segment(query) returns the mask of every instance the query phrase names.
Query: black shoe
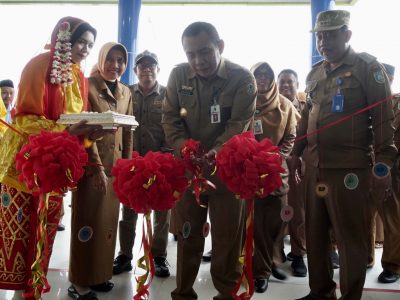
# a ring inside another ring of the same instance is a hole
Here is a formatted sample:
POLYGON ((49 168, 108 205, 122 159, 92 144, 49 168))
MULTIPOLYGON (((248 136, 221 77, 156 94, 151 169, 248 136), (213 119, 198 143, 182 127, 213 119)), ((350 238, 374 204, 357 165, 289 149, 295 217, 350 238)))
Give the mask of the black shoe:
POLYGON ((267 290, 268 286, 268 279, 255 279, 254 282, 254 288, 255 292, 259 293, 263 293, 267 290))
POLYGON ((333 269, 338 269, 340 266, 340 262, 338 252, 336 250, 332 250, 331 254, 331 258, 332 264, 333 269))
POLYGON ((292 272, 293 270, 293 276, 298 277, 306 277, 307 275, 307 268, 304 262, 304 260, 302 256, 293 256, 293 260, 291 264, 292 272))
POLYGON ((122 273, 124 272, 128 272, 132 270, 131 258, 123 254, 121 254, 116 257, 113 264, 113 275, 117 275, 122 273))
POLYGON ((168 263, 165 257, 161 257, 161 256, 159 257, 154 257, 155 271, 155 276, 164 278, 170 276, 169 268, 168 267, 168 263))
POLYGON ((64 231, 65 229, 65 225, 64 225, 60 223, 59 225, 58 223, 57 230, 58 231, 64 231))
POLYGON ((295 299, 298 300, 314 300, 314 299, 310 294, 306 296, 301 298, 295 299))
POLYGON ((108 292, 112 290, 114 286, 114 283, 110 282, 111 281, 106 281, 106 282, 99 284, 90 286, 91 289, 98 292, 108 292))
POLYGON ((388 270, 384 269, 378 277, 378 281, 381 283, 393 283, 397 281, 400 277, 400 274, 395 273, 388 270))
POLYGON ((203 262, 210 262, 211 260, 212 254, 212 250, 209 251, 203 254, 202 258, 203 262))
POLYGON ((174 235, 173 233, 174 241, 178 241, 178 237, 175 233, 174 235))
POLYGON ((274 277, 279 280, 286 280, 287 278, 287 276, 283 270, 278 267, 273 266, 272 269, 272 273, 273 277, 274 277))
POLYGON ((94 292, 90 291, 90 292, 83 295, 80 295, 77 291, 73 285, 71 285, 68 289, 68 296, 76 300, 98 300, 97 296, 94 292))
POLYGON ((293 261, 294 257, 293 259, 294 255, 293 256, 292 252, 289 252, 286 256, 287 260, 289 261, 293 261))

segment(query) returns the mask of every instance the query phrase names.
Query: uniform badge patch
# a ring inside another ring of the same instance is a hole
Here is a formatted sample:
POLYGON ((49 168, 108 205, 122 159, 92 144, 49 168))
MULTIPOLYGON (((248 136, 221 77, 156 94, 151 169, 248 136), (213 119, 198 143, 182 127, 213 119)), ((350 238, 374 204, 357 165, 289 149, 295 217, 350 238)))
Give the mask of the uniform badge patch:
POLYGON ((183 225, 182 231, 182 235, 184 239, 188 238, 190 234, 191 230, 191 226, 189 222, 185 222, 183 225))
POLYGON ((372 170, 373 176, 374 176, 378 179, 382 179, 388 176, 390 171, 389 165, 388 167, 385 163, 377 163, 373 166, 372 170))
POLYGON ((255 88, 254 84, 250 83, 249 83, 247 87, 247 91, 248 95, 254 95, 255 93, 255 88))
POLYGON ((377 83, 381 84, 385 83, 385 77, 382 69, 380 69, 373 72, 373 74, 374 78, 377 83))
POLYGON ((202 229, 203 233, 203 237, 205 238, 209 235, 210 229, 210 224, 207 222, 205 222, 202 229))
POLYGON ((281 209, 280 216, 283 222, 288 222, 293 218, 294 212, 293 207, 288 205, 287 205, 281 209))
POLYGON ((81 228, 78 233, 78 237, 79 241, 83 242, 87 242, 92 238, 93 234, 93 229, 89 226, 85 226, 81 228))
POLYGON ((316 186, 316 195, 321 198, 325 197, 327 196, 329 191, 328 186, 324 183, 318 183, 316 186))
POLYGON ((353 173, 348 173, 344 178, 344 184, 347 189, 352 190, 356 189, 359 183, 359 180, 357 175, 353 173))

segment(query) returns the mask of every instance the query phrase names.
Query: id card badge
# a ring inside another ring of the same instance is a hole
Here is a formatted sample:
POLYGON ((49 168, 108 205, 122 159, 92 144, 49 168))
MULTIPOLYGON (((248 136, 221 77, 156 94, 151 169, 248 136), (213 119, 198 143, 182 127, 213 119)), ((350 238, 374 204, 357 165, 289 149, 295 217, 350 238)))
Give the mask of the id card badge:
POLYGON ((220 109, 220 105, 216 104, 211 106, 211 124, 220 123, 221 119, 220 109))
POLYGON ((344 100, 344 96, 341 94, 337 94, 332 97, 332 112, 343 112, 344 100))
POLYGON ((263 134, 263 130, 262 121, 260 119, 256 119, 258 120, 255 120, 253 129, 254 135, 256 135, 263 134))

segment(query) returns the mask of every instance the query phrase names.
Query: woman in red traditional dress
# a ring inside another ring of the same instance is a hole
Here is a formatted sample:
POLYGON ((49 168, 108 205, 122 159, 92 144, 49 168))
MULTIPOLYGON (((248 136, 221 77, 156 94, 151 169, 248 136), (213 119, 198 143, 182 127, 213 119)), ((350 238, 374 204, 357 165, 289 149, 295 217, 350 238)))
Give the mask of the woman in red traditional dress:
MULTIPOLYGON (((36 247, 36 231, 38 224, 37 208, 39 203, 38 199, 26 185, 17 178, 19 174, 16 168, 15 157, 23 145, 27 143, 29 135, 38 134, 41 130, 56 131, 68 130, 70 134, 82 137, 82 141, 91 142, 85 138, 94 132, 97 128, 86 126, 84 121, 69 127, 55 123, 60 115, 66 113, 79 113, 85 110, 87 103, 87 81, 80 69, 80 64, 89 54, 93 46, 96 35, 96 30, 86 22, 73 17, 65 17, 59 21, 53 31, 51 38, 50 50, 36 56, 26 65, 21 75, 14 119, 11 125, 4 134, 0 151, 0 179, 1 187, 0 226, 0 289, 17 290, 25 290, 27 299, 33 299, 30 280, 32 278, 31 265, 35 259, 36 247)), ((47 232, 48 248, 44 250, 45 255, 43 267, 45 277, 59 220, 62 201, 62 195, 52 194, 50 198, 47 219, 47 232)))

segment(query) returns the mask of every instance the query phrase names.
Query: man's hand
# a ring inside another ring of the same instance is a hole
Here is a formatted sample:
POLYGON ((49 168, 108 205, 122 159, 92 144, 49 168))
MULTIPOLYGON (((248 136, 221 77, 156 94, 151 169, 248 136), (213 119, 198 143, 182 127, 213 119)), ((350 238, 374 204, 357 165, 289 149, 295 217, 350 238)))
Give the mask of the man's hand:
POLYGON ((81 120, 80 122, 72 125, 66 128, 66 130, 72 135, 89 137, 88 136, 98 130, 101 130, 102 127, 98 125, 87 125, 88 120, 81 120))
POLYGON ((216 157, 217 151, 213 149, 209 150, 204 156, 204 160, 207 165, 211 167, 215 165, 216 161, 216 157))

